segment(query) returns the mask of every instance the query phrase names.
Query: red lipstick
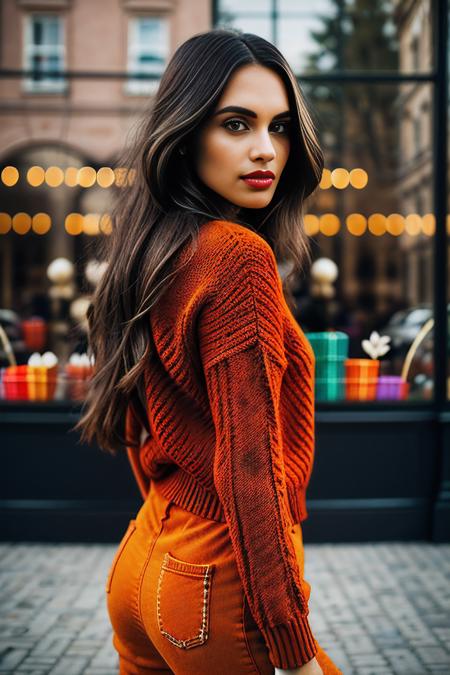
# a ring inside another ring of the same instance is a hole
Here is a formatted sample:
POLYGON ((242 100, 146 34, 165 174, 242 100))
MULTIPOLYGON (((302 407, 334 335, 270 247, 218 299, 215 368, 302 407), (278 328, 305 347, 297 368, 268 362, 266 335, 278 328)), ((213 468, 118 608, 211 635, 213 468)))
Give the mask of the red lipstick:
POLYGON ((270 187, 275 177, 272 171, 268 171, 258 170, 242 176, 241 177, 246 183, 248 186, 259 189, 265 189, 270 187))

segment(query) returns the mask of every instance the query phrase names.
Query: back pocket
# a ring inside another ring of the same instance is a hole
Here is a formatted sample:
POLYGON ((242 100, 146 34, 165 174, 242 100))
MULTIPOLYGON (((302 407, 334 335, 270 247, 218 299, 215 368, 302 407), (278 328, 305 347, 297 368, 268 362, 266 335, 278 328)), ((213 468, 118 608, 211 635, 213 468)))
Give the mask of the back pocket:
POLYGON ((110 593, 112 581, 114 574, 115 569, 123 552, 126 545, 136 528, 136 520, 130 520, 126 531, 121 540, 115 554, 109 571, 105 587, 106 593, 110 593))
POLYGON ((174 645, 183 649, 187 649, 204 644, 208 640, 210 610, 210 599, 212 580, 215 564, 199 564, 186 562, 176 558, 167 552, 164 557, 161 566, 157 590, 157 612, 159 629, 162 635, 174 645))

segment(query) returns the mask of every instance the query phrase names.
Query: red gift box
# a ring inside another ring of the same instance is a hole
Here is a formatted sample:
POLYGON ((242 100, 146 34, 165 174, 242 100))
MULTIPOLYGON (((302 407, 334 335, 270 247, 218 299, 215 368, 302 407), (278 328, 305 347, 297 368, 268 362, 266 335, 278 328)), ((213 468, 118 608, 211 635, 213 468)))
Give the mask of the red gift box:
POLYGON ((50 400, 54 398, 56 387, 58 366, 54 366, 50 368, 39 366, 31 366, 26 364, 15 366, 10 366, 4 369, 2 381, 3 389, 3 397, 8 400, 50 400))
POLYGON ((372 400, 376 398, 377 384, 380 365, 380 361, 376 359, 353 358, 344 360, 346 376, 345 382, 346 400, 372 400))

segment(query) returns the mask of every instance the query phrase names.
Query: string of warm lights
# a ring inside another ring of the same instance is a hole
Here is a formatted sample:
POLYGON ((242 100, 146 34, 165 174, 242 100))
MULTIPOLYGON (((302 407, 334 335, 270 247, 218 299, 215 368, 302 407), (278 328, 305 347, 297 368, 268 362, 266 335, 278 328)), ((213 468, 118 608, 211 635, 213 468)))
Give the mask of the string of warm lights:
POLYGON ((332 187, 339 189, 345 189, 350 185, 356 189, 361 189, 365 188, 368 182, 368 174, 363 168, 355 168, 349 171, 341 166, 331 171, 325 168, 323 169, 321 181, 319 185, 320 189, 328 189, 332 187))
MULTIPOLYGON (((29 168, 25 174, 26 181, 32 187, 38 187, 45 184, 50 187, 58 187, 62 185, 69 187, 79 187, 88 188, 97 185, 103 188, 109 188, 114 184, 119 187, 132 184, 135 176, 135 169, 128 170, 124 167, 111 168, 105 166, 97 170, 90 166, 84 166, 80 168, 70 167, 63 169, 57 166, 51 166, 46 169, 36 165, 29 168)), ((6 187, 13 187, 19 180, 21 174, 15 166, 5 166, 1 173, 1 180, 6 187)))
MULTIPOLYGON (((373 213, 367 217, 359 213, 351 213, 345 218, 343 226, 340 219, 335 213, 326 213, 320 216, 313 214, 305 214, 304 219, 305 232, 310 237, 320 234, 327 236, 335 236, 345 227, 346 231, 353 236, 361 236, 367 232, 375 236, 381 236, 387 234, 394 236, 404 235, 415 236, 421 235, 430 236, 435 235, 435 216, 431 212, 421 216, 415 213, 404 216, 397 213, 386 215, 379 213, 373 213)), ((13 215, 0 211, 0 234, 6 234, 11 231, 21 235, 31 232, 42 235, 47 233, 51 228, 52 224, 50 215, 42 212, 31 215, 25 212, 19 212, 13 215)), ((110 234, 112 227, 111 219, 109 213, 94 213, 82 214, 74 212, 65 216, 64 227, 67 234, 75 236, 82 234, 92 235, 105 234, 110 234)), ((447 214, 447 232, 450 236, 450 214, 447 214)))
MULTIPOLYGON (((42 212, 36 214, 32 216, 25 212, 18 212, 12 216, 8 213, 0 212, 0 234, 6 234, 11 231, 17 234, 22 235, 32 232, 42 235, 47 233, 51 228, 52 224, 50 215, 42 212)), ((69 213, 64 220, 64 227, 67 234, 75 236, 82 234, 91 235, 106 234, 110 234, 111 230, 111 219, 109 214, 89 213, 84 215, 79 213, 69 213)))
MULTIPOLYGON (((63 184, 69 187, 74 187, 78 186, 88 188, 96 184, 105 189, 114 185, 121 187, 132 184, 135 176, 135 169, 128 170, 124 167, 113 168, 105 166, 97 170, 90 166, 61 168, 57 166, 51 166, 46 169, 40 166, 35 165, 26 170, 25 177, 29 185, 33 187, 38 187, 45 183, 48 187, 58 187, 63 184)), ((363 189, 368 184, 368 175, 366 171, 360 168, 349 170, 339 167, 332 171, 324 169, 319 187, 324 190, 334 187, 338 189, 344 189, 350 185, 356 189, 363 189)), ((1 173, 1 180, 6 187, 13 187, 19 181, 20 173, 16 166, 5 166, 1 173)))
MULTIPOLYGON (((412 213, 404 216, 398 213, 384 214, 376 213, 366 216, 360 213, 352 213, 346 216, 344 223, 335 213, 325 213, 320 216, 307 213, 304 218, 305 230, 310 237, 320 234, 327 236, 335 236, 343 229, 353 236, 361 236, 367 232, 375 236, 389 234, 393 236, 405 235, 416 236, 420 235, 433 236, 435 232, 435 216, 431 212, 423 215, 412 213)), ((124 187, 132 184, 135 178, 135 169, 103 167, 97 170, 90 166, 61 168, 57 166, 43 167, 35 165, 27 169, 24 174, 29 186, 36 187, 45 184, 51 187, 57 187, 63 184, 69 187, 79 186, 87 189, 97 184, 104 189, 113 186, 124 187)), ((12 231, 18 234, 26 234, 31 231, 37 234, 46 234, 51 228, 52 224, 50 215, 45 213, 37 213, 33 216, 23 211, 12 215, 0 212, 0 235, 12 231)), ((89 213, 84 215, 79 213, 70 213, 65 217, 64 226, 67 233, 74 236, 82 234, 93 235, 111 233, 111 220, 108 214, 89 213)), ((324 168, 319 188, 326 190, 332 187, 342 190, 350 186, 356 189, 364 189, 368 182, 368 173, 359 167, 351 170, 339 167, 331 170, 324 168)), ((6 187, 13 187, 19 181, 20 173, 16 166, 5 166, 1 172, 1 180, 6 187)), ((447 217, 447 233, 450 234, 450 213, 447 217)))
MULTIPOLYGON (((386 215, 379 213, 373 213, 367 217, 359 213, 351 213, 345 217, 345 227, 349 234, 359 237, 367 232, 375 236, 380 236, 387 234, 394 236, 404 235, 417 236, 421 234, 432 237, 435 233, 436 221, 434 213, 428 213, 421 216, 415 212, 404 216, 398 213, 393 213, 386 215)), ((305 231, 310 236, 314 236, 320 233, 327 236, 333 236, 339 233, 342 228, 341 220, 335 213, 326 213, 320 216, 308 213, 304 217, 305 231)), ((450 214, 447 214, 447 232, 450 236, 450 214)))

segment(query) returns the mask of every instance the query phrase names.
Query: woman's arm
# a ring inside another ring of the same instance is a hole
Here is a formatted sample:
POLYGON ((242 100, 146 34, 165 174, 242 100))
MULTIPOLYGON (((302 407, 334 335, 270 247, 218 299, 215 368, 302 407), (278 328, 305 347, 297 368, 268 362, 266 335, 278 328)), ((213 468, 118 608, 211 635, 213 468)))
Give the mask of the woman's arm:
POLYGON ((317 645, 308 622, 307 587, 302 578, 292 540, 289 534, 290 518, 287 507, 287 493, 282 442, 283 437, 279 406, 283 376, 288 364, 285 355, 283 330, 284 320, 281 285, 274 256, 270 248, 249 236, 239 239, 226 259, 227 264, 214 297, 203 310, 199 327, 200 349, 216 436, 214 463, 214 483, 221 502, 229 529, 238 569, 251 612, 266 642, 272 664, 278 668, 299 668, 308 664, 308 672, 313 673, 311 662, 317 652, 317 645))

